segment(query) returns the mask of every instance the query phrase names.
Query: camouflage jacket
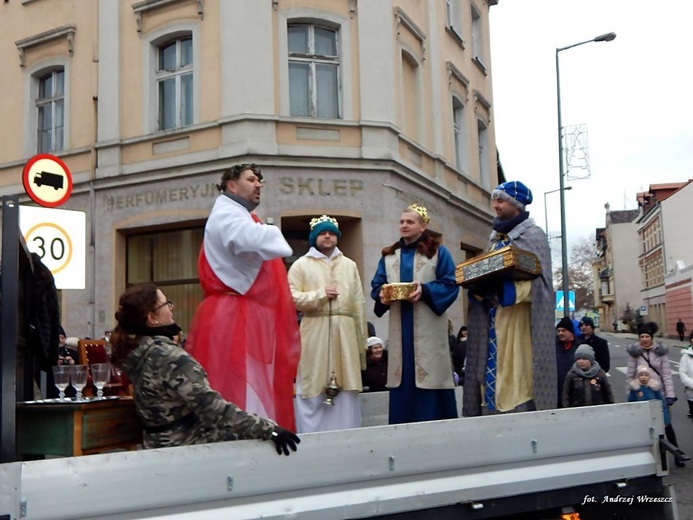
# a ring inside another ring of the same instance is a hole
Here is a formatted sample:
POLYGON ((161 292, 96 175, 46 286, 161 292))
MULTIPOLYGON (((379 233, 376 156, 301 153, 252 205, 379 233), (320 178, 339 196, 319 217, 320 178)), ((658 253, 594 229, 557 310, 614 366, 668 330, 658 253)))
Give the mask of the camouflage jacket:
POLYGON ((121 368, 133 382, 135 408, 145 427, 143 444, 146 449, 242 439, 269 439, 276 426, 273 422, 242 410, 234 404, 225 401, 219 393, 210 388, 206 373, 200 364, 183 349, 166 337, 158 336, 152 337, 142 336, 138 347, 128 355, 121 368))

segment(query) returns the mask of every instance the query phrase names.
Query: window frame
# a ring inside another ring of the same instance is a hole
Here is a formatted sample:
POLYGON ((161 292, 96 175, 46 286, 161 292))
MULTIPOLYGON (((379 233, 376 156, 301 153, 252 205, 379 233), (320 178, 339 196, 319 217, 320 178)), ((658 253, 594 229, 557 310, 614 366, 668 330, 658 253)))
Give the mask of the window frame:
POLYGON ((452 118, 454 161, 455 167, 462 172, 467 173, 469 161, 468 146, 469 141, 466 123, 466 111, 467 107, 459 95, 453 95, 451 100, 452 118), (458 113, 460 116, 460 122, 456 121, 458 113))
POLYGON ((24 105, 24 120, 28 123, 24 125, 23 136, 24 156, 34 156, 39 151, 38 132, 38 113, 37 104, 40 79, 51 72, 62 69, 64 81, 63 88, 63 125, 62 146, 58 149, 54 149, 51 153, 58 155, 70 150, 70 109, 71 105, 70 94, 71 83, 70 78, 70 58, 60 58, 43 60, 24 70, 24 90, 27 94, 24 105))
POLYGON ((346 16, 331 12, 299 7, 291 7, 278 10, 278 54, 280 58, 279 73, 279 116, 294 119, 302 119, 313 122, 322 121, 344 121, 353 120, 354 114, 352 85, 353 81, 351 43, 351 28, 354 21, 346 16), (339 90, 339 106, 340 114, 339 118, 322 118, 306 116, 291 116, 290 100, 289 65, 288 38, 288 26, 294 24, 311 24, 325 27, 337 31, 339 42, 337 49, 339 53, 339 68, 338 72, 339 90))
MULTIPOLYGON (((292 114, 290 105, 290 114, 294 117, 307 117, 319 119, 342 119, 341 93, 342 89, 341 76, 341 66, 340 59, 341 47, 340 30, 329 24, 311 22, 300 22, 290 21, 287 25, 287 39, 291 27, 304 27, 308 28, 307 39, 307 53, 292 53, 287 44, 287 61, 290 72, 291 63, 302 64, 307 64, 309 69, 308 82, 308 95, 309 107, 308 114, 292 114), (336 80, 337 116, 318 116, 318 105, 317 66, 322 65, 336 65, 337 75, 336 80), (316 54, 315 47, 315 28, 327 30, 334 34, 334 44, 336 52, 336 56, 331 56, 316 54)), ((291 80, 289 76, 289 103, 291 100, 291 80)))
POLYGON ((200 121, 200 77, 201 65, 199 23, 193 22, 179 22, 158 29, 142 36, 142 76, 144 83, 142 91, 143 134, 186 132, 200 121), (159 48, 174 40, 192 37, 192 120, 190 124, 164 130, 159 128, 159 97, 157 75, 159 59, 159 48))
POLYGON ((425 127, 425 114, 423 110, 422 103, 424 89, 423 80, 423 62, 419 60, 415 52, 405 45, 400 43, 399 50, 399 86, 401 99, 400 103, 401 117, 401 132, 410 139, 418 143, 422 143, 423 128, 425 127), (415 101, 412 114, 415 120, 415 135, 408 134, 407 121, 409 113, 407 106, 405 92, 405 84, 404 61, 406 60, 412 65, 414 84, 413 83, 415 101))
POLYGON ((36 138, 36 147, 37 153, 54 153, 64 150, 65 100, 65 72, 64 68, 59 67, 47 70, 36 77, 37 83, 37 95, 34 101, 36 108, 37 125, 36 138), (48 131, 50 135, 50 144, 47 149, 42 148, 42 144, 43 140, 41 134, 45 131, 42 122, 45 113, 42 109, 48 107, 50 110, 50 128, 48 131), (49 95, 41 98, 42 83, 50 76, 51 80, 51 91, 49 95), (56 125, 57 115, 57 108, 58 104, 62 104, 62 121, 60 126, 56 125), (62 92, 58 95, 58 74, 61 74, 62 85, 61 86, 62 92), (57 133, 59 128, 61 129, 60 142, 58 143, 57 133))
POLYGON ((486 49, 484 43, 484 26, 483 26, 481 13, 472 2, 470 7, 471 11, 472 37, 472 49, 473 59, 476 64, 481 67, 483 71, 486 71, 485 56, 486 49))
POLYGON ((463 20, 462 11, 460 0, 446 0, 445 8, 446 30, 450 32, 460 45, 464 45, 462 25, 463 20))
POLYGON ((183 77, 190 76, 191 80, 192 95, 194 100, 194 86, 192 82, 194 78, 194 59, 192 34, 179 36, 166 41, 160 42, 157 46, 157 69, 155 75, 155 80, 157 84, 157 127, 159 131, 164 131, 177 129, 192 125, 194 121, 194 107, 190 106, 190 122, 183 121, 185 111, 183 105, 183 77), (161 86, 165 82, 174 79, 174 112, 173 117, 175 121, 172 127, 164 127, 165 104, 162 100, 161 86), (175 64, 173 69, 161 69, 162 52, 171 45, 175 45, 175 64), (183 42, 190 40, 191 62, 181 65, 183 53, 183 42))
POLYGON ((489 139, 488 124, 481 119, 477 118, 477 144, 479 164, 479 182, 481 186, 487 189, 491 190, 491 171, 489 165, 490 158, 489 149, 489 139))

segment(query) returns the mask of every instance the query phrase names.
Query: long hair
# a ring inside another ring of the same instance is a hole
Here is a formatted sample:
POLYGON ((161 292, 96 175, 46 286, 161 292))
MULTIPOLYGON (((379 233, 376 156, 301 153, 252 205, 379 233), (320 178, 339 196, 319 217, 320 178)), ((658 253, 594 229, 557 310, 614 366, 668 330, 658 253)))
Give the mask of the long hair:
POLYGON ((131 286, 120 296, 118 309, 115 314, 117 325, 112 331, 110 341, 112 349, 111 360, 114 365, 120 366, 125 359, 138 345, 138 340, 134 332, 145 328, 148 314, 154 309, 158 301, 157 286, 152 283, 144 283, 131 286))

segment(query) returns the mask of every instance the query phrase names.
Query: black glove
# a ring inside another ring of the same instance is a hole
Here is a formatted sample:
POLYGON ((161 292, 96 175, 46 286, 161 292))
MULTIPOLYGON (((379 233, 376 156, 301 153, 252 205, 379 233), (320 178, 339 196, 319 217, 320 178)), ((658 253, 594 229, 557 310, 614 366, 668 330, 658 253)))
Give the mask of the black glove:
POLYGON ((666 399, 667 405, 671 406, 672 405, 679 399, 676 397, 667 397, 666 399))
POLYGON ((277 453, 281 456, 282 452, 287 456, 290 455, 289 448, 296 453, 297 449, 297 445, 301 442, 299 437, 295 434, 277 425, 271 435, 271 439, 275 444, 277 453))

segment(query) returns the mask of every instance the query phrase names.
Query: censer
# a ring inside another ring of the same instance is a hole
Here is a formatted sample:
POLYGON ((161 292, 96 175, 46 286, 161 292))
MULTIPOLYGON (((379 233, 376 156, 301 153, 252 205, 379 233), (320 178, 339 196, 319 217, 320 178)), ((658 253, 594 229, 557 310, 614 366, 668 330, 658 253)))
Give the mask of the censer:
POLYGON ((332 350, 332 323, 331 319, 332 315, 332 300, 329 301, 328 326, 328 357, 327 362, 328 374, 331 370, 331 376, 324 390, 324 393, 326 397, 323 403, 329 406, 334 406, 334 399, 338 396, 341 391, 341 387, 338 385, 335 373, 331 366, 332 350))
POLYGON ((338 385, 336 379, 335 373, 333 371, 330 379, 324 391, 326 397, 323 403, 330 406, 334 406, 334 400, 341 391, 341 389, 338 385))

